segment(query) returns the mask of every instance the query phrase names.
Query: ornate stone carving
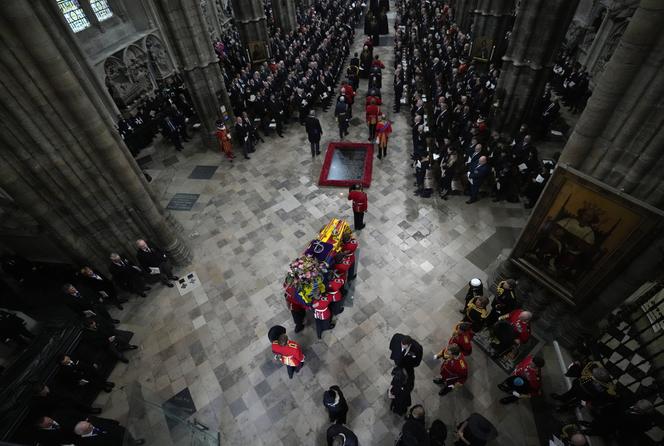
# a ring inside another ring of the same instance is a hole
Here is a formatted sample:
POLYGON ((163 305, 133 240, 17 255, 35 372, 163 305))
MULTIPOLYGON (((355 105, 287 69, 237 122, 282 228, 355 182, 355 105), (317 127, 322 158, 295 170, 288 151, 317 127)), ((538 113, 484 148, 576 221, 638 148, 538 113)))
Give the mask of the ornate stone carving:
POLYGON ((146 37, 144 42, 152 72, 156 79, 162 79, 171 75, 174 70, 173 66, 161 40, 156 36, 151 34, 146 37))
POLYGON ((124 61, 131 79, 139 92, 146 92, 154 89, 154 85, 151 79, 151 75, 148 66, 148 55, 140 46, 133 44, 127 47, 124 52, 124 61))

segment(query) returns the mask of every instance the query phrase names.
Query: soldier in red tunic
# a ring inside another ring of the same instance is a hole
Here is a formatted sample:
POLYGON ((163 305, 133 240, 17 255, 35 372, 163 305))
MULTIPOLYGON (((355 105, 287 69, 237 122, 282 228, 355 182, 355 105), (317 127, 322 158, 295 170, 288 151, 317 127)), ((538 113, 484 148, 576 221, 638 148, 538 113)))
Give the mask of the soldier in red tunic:
POLYGON ((363 222, 364 214, 368 210, 368 205, 367 194, 363 190, 362 185, 356 185, 351 188, 348 195, 348 199, 353 201, 352 205, 354 216, 354 224, 355 230, 361 230, 365 226, 363 222))
POLYGON ((295 332, 298 333, 304 329, 304 324, 306 316, 306 307, 296 300, 295 295, 294 297, 295 289, 293 286, 290 286, 285 289, 284 297, 285 296, 287 306, 291 313, 295 324, 295 332))
POLYGON ((333 314, 336 315, 341 313, 344 311, 343 300, 344 297, 342 291, 345 281, 340 277, 333 277, 328 283, 326 290, 326 296, 330 303, 330 308, 333 314))
POLYGON ((522 398, 527 398, 541 395, 541 370, 545 363, 544 359, 538 356, 527 355, 515 368, 510 377, 497 386, 505 392, 512 394, 499 400, 503 404, 507 404, 515 402, 522 398))
POLYGON ((289 379, 293 378, 294 373, 299 372, 304 362, 305 356, 302 352, 301 348, 299 344, 289 339, 285 333, 282 333, 277 339, 272 341, 272 351, 274 354, 276 359, 286 366, 287 368, 289 379))
POLYGON ((434 379, 433 382, 437 384, 442 384, 443 388, 439 391, 439 395, 444 396, 455 388, 455 386, 460 386, 464 384, 468 375, 468 367, 463 354, 455 343, 447 347, 442 353, 443 362, 440 369, 441 378, 434 379))
POLYGON ((357 249, 359 245, 357 239, 349 232, 345 232, 342 238, 342 253, 354 253, 357 249))
POLYGON ((314 317, 318 339, 321 339, 323 331, 333 329, 335 324, 332 324, 332 312, 329 307, 331 302, 325 295, 318 299, 314 299, 312 306, 314 313, 314 317))
MULTIPOLYGON (((459 348, 464 356, 469 356, 472 352, 472 341, 474 334, 471 323, 466 322, 459 322, 455 327, 452 336, 448 341, 448 345, 456 344, 459 348)), ((434 360, 443 357, 444 349, 434 356, 434 360)))

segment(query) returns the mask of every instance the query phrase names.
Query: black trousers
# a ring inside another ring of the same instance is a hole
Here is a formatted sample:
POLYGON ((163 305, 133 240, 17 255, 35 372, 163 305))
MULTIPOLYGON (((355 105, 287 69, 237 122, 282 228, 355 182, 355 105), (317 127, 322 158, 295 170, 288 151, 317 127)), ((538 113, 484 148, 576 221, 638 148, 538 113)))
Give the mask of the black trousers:
POLYGON ((407 384, 408 388, 412 391, 414 388, 414 368, 410 367, 405 367, 403 368, 406 372, 407 376, 407 384))
POLYGON ((314 319, 315 321, 317 336, 319 340, 320 338, 321 340, 323 331, 332 329, 331 328, 331 319, 322 320, 320 319, 314 319))
POLYGON ((312 157, 313 157, 318 154, 320 154, 320 141, 316 141, 318 142, 310 142, 311 149, 311 153, 312 157))
POLYGON ((297 367, 291 366, 287 366, 286 365, 289 378, 290 379, 292 379, 294 374, 295 373, 299 372, 303 365, 303 362, 301 362, 297 367))
POLYGON ((306 311, 302 310, 300 311, 291 311, 291 312, 295 326, 296 329, 303 327, 306 315, 306 311))
POLYGON ((363 228, 364 226, 363 220, 364 216, 364 212, 355 212, 354 210, 354 226, 355 230, 359 230, 363 228))

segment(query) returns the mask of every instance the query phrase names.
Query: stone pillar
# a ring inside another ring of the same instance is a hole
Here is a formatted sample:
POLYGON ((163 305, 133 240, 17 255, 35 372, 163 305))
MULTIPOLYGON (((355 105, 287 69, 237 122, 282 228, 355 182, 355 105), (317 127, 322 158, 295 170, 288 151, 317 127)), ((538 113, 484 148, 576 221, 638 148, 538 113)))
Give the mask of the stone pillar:
POLYGON ((290 32, 297 28, 298 25, 297 20, 297 12, 295 0, 271 0, 272 8, 273 18, 277 27, 281 28, 286 33, 290 32))
POLYGON ((661 180, 664 169, 664 112, 660 99, 664 96, 664 26, 664 3, 656 0, 642 0, 631 20, 597 84, 562 153, 560 161, 578 169, 609 185, 659 208, 664 207, 664 184, 661 180))
POLYGON ((515 21, 506 55, 503 58, 503 68, 497 87, 497 96, 500 101, 500 109, 496 125, 499 129, 510 133, 514 131, 528 118, 543 90, 553 65, 553 57, 562 42, 579 0, 530 0, 519 2, 515 21))
POLYGON ((262 0, 231 0, 235 23, 239 33, 243 45, 247 51, 250 59, 254 61, 262 59, 264 55, 269 58, 269 35, 267 25, 267 21, 262 0))
POLYGON ((514 0, 479 0, 473 12, 473 36, 475 40, 480 39, 491 39, 494 47, 493 54, 491 62, 499 61, 505 53, 507 46, 506 34, 512 27, 514 8, 514 0))
POLYGON ((163 27, 162 31, 165 38, 169 41, 174 54, 177 70, 181 73, 205 132, 204 141, 207 145, 216 149, 218 145, 214 135, 216 129, 215 122, 219 119, 232 118, 232 107, 224 83, 222 72, 207 31, 206 23, 199 0, 155 0, 155 10, 163 27))
POLYGON ((113 121, 101 98, 99 85, 83 54, 66 28, 55 3, 14 1, 6 2, 0 21, 0 161, 0 187, 10 195, 18 207, 29 214, 50 233, 52 241, 61 249, 63 259, 79 263, 92 263, 98 268, 106 269, 109 253, 114 250, 130 254, 135 252, 134 242, 135 238, 147 238, 171 252, 175 261, 181 264, 189 262, 190 254, 175 225, 150 191, 142 174, 114 127, 113 121))
POLYGON ((472 22, 472 18, 471 13, 475 8, 475 6, 478 0, 455 0, 454 7, 454 19, 457 25, 458 25, 462 32, 467 33, 470 31, 470 27, 472 22))

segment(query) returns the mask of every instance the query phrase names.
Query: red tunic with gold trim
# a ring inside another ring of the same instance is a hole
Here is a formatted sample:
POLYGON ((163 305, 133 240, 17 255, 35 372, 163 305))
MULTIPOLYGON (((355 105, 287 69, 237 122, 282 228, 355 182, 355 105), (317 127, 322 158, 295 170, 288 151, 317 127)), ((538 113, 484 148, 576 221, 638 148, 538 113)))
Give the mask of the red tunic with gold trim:
POLYGON ((512 373, 512 376, 518 376, 526 380, 528 383, 531 395, 541 395, 541 370, 537 367, 529 367, 532 363, 533 359, 532 355, 528 355, 517 365, 512 373))
POLYGON ((315 300, 312 305, 314 312, 314 319, 325 320, 331 319, 332 315, 330 308, 329 310, 330 300, 325 296, 319 299, 315 300))
POLYGON ((330 302, 339 302, 344 299, 341 290, 345 282, 342 278, 336 278, 329 281, 326 290, 326 295, 330 302))
POLYGON ((359 245, 357 240, 353 238, 346 242, 342 245, 342 252, 354 253, 359 245))
POLYGON ((454 344, 458 345, 463 355, 467 356, 472 353, 472 340, 474 336, 474 332, 471 329, 465 332, 461 332, 458 328, 459 324, 456 325, 452 337, 448 340, 448 345, 454 344))
POLYGON ((344 255, 342 259, 334 265, 333 269, 341 273, 345 273, 351 269, 355 261, 355 256, 352 252, 351 254, 344 255))
POLYGON ((352 206, 354 212, 366 212, 368 208, 368 204, 367 195, 365 192, 358 190, 354 190, 348 193, 348 199, 353 201, 352 206))
POLYGON ((531 334, 530 330, 530 326, 529 322, 519 320, 519 316, 524 311, 521 309, 517 309, 509 313, 508 319, 513 328, 517 338, 521 344, 526 343, 529 339, 531 334))
POLYGON ((278 341, 274 341, 272 344, 272 350, 274 354, 279 355, 279 359, 283 364, 288 366, 297 367, 303 361, 305 357, 303 353, 299 344, 291 340, 290 340, 283 346, 279 345, 278 341))
POLYGON ((442 379, 445 380, 445 384, 449 385, 456 384, 464 384, 468 376, 468 368, 463 353, 460 353, 458 357, 452 357, 446 350, 443 356, 444 360, 441 365, 440 372, 442 379))

